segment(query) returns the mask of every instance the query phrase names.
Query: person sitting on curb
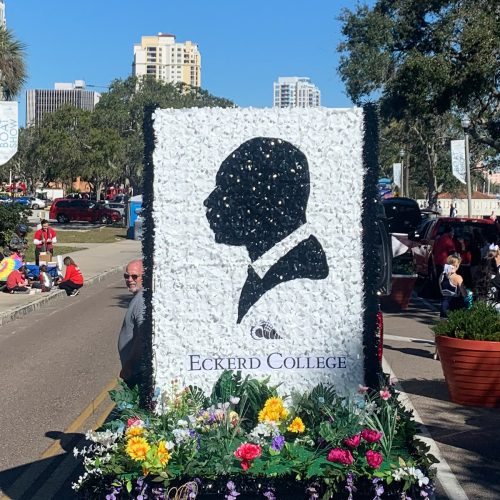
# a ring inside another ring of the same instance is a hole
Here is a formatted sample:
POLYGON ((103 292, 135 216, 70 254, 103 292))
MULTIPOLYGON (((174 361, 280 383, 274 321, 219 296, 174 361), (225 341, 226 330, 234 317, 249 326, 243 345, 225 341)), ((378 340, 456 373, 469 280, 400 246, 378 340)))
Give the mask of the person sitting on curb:
POLYGON ((125 270, 124 277, 128 290, 134 295, 129 305, 119 334, 118 343, 118 348, 120 359, 122 366, 120 376, 129 387, 132 388, 139 383, 141 375, 141 356, 143 336, 144 311, 145 307, 143 293, 143 263, 141 259, 137 259, 128 263, 125 270))
POLYGON ((45 264, 40 266, 39 270, 40 269, 38 281, 32 283, 32 288, 39 289, 43 292, 50 292, 53 286, 53 281, 50 275, 47 270, 47 266, 45 264))
POLYGON ((79 289, 83 286, 84 280, 83 276, 80 270, 75 263, 71 257, 65 257, 63 262, 66 267, 66 271, 65 275, 63 279, 59 284, 59 288, 66 291, 67 296, 75 296, 79 294, 79 289))
POLYGON ((30 289, 28 286, 28 282, 26 278, 26 268, 23 264, 18 270, 13 270, 9 275, 7 279, 6 284, 5 292, 13 294, 14 293, 29 293, 30 289))

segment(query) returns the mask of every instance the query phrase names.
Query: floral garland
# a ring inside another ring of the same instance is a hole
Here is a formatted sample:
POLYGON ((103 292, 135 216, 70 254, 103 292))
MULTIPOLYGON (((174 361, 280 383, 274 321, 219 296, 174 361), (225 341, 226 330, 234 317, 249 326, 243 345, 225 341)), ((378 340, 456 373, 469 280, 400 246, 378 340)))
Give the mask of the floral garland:
POLYGON ((310 499, 333 498, 340 492, 348 491, 348 498, 364 498, 360 491, 365 491, 370 499, 379 499, 385 490, 395 491, 409 496, 411 491, 423 499, 433 491, 433 485, 429 474, 434 458, 427 453, 428 449, 415 438, 416 428, 410 414, 400 404, 393 386, 388 385, 375 392, 361 386, 358 395, 352 399, 341 397, 330 387, 319 386, 308 394, 282 398, 267 383, 229 373, 209 399, 194 387, 179 389, 174 382, 171 390, 157 399, 162 411, 158 414, 141 410, 138 406, 137 395, 124 387, 112 394, 120 411, 118 418, 107 423, 104 431, 87 433, 88 445, 73 453, 84 460, 85 472, 73 485, 74 489, 91 498, 101 494, 107 499, 136 498, 148 498, 203 498, 204 493, 215 492, 227 500, 234 500, 241 495, 272 500, 292 497, 285 490, 293 485, 301 489, 301 497, 310 499), (221 388, 238 392, 221 399, 221 388))

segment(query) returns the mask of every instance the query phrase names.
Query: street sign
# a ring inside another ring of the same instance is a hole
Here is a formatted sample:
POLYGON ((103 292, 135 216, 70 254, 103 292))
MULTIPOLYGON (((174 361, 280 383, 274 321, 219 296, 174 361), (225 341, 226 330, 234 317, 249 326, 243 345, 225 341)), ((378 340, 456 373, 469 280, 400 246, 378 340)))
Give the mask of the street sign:
POLYGON ((450 143, 451 151, 452 173, 461 183, 466 184, 466 174, 465 151, 465 142, 462 138, 462 140, 452 140, 450 143))
POLYGON ((0 166, 6 163, 16 154, 18 147, 18 103, 11 101, 0 101, 0 166))

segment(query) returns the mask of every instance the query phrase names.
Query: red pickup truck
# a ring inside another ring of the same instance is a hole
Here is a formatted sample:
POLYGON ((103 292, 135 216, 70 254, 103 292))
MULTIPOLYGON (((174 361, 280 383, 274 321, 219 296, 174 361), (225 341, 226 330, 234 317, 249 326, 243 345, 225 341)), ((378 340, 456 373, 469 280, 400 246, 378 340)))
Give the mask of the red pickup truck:
POLYGON ((434 276, 435 268, 433 257, 433 250, 434 244, 437 238, 442 235, 446 226, 452 227, 454 231, 454 240, 458 242, 463 240, 467 249, 471 252, 474 265, 474 259, 486 244, 500 241, 500 232, 498 223, 490 219, 457 217, 458 218, 446 217, 438 217, 440 218, 429 219, 423 222, 416 231, 413 239, 420 244, 412 249, 414 263, 418 274, 424 276, 434 276))

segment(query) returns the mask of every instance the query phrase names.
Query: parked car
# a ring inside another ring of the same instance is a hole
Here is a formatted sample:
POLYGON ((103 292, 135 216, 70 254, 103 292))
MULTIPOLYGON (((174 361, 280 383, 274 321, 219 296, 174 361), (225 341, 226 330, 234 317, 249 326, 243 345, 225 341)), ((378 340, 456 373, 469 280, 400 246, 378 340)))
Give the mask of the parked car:
POLYGON ((471 248, 487 243, 496 242, 500 240, 500 233, 498 224, 491 219, 471 218, 465 218, 440 217, 436 218, 424 220, 413 235, 409 235, 412 239, 420 244, 412 249, 413 257, 417 273, 422 276, 433 276, 435 270, 435 266, 433 258, 433 249, 436 239, 443 234, 446 226, 454 228, 454 239, 459 239, 463 238, 467 239, 471 248))
POLYGON ((115 196, 114 197, 112 200, 109 200, 114 203, 120 203, 124 204, 125 203, 126 195, 124 194, 119 194, 115 196))
POLYGON ((12 203, 12 199, 10 195, 11 194, 6 194, 2 193, 1 195, 0 193, 0 204, 3 205, 9 204, 12 203))
POLYGON ((400 197, 394 197, 381 200, 384 208, 386 217, 386 221, 389 233, 401 233, 408 234, 414 232, 421 223, 422 219, 420 208, 416 200, 410 198, 400 197))
POLYGON ((13 203, 17 203, 31 208, 36 210, 37 209, 45 208, 46 204, 45 201, 39 198, 32 196, 24 196, 22 197, 18 197, 13 199, 13 203))
POLYGON ((107 201, 106 199, 106 202, 100 202, 104 207, 118 211, 122 217, 123 219, 125 216, 125 206, 123 203, 119 203, 112 201, 107 201))
POLYGON ((89 200, 69 198, 60 198, 53 201, 49 214, 49 219, 54 219, 61 223, 73 221, 86 221, 94 223, 99 222, 105 224, 120 222, 123 218, 117 210, 110 209, 102 205, 89 200))

